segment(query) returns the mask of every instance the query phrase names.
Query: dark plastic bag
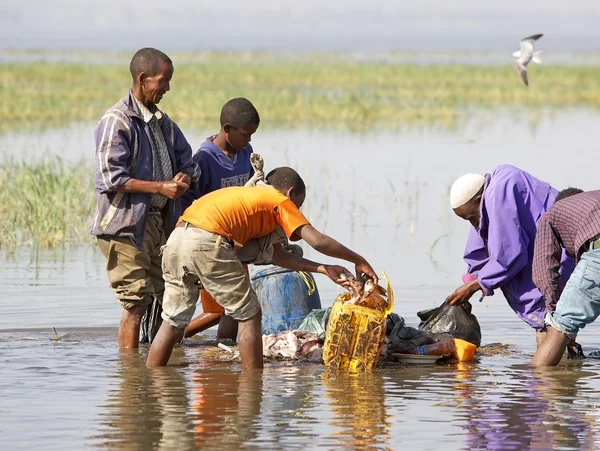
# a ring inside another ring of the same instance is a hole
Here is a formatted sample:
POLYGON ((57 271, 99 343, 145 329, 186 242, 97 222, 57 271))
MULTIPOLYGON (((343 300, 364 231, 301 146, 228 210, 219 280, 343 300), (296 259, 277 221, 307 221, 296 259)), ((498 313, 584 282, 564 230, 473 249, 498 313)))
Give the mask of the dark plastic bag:
POLYGON ((157 298, 153 298, 153 302, 149 305, 141 320, 139 340, 140 344, 147 343, 151 343, 159 329, 162 322, 161 314, 162 312, 162 307, 157 298))
POLYGON ((397 314, 395 313, 391 313, 387 316, 386 321, 386 336, 390 336, 395 327, 398 323, 400 323, 404 324, 404 319, 397 314))
POLYGON ((435 333, 445 333, 450 335, 455 338, 459 338, 467 341, 479 347, 481 343, 481 330, 477 318, 471 312, 472 306, 468 301, 463 304, 456 306, 444 303, 439 307, 418 312, 417 314, 421 320, 419 326, 419 330, 427 331, 435 333))
POLYGON ((325 309, 314 309, 305 317, 300 325, 296 330, 300 330, 316 334, 320 340, 324 340, 326 335, 326 327, 331 308, 325 309))
POLYGON ((393 329, 388 333, 389 337, 387 345, 388 352, 393 353, 409 353, 417 347, 423 345, 436 343, 448 337, 448 334, 433 333, 433 332, 421 330, 406 325, 404 318, 397 315, 393 318, 388 317, 388 325, 391 320, 394 324, 393 329))

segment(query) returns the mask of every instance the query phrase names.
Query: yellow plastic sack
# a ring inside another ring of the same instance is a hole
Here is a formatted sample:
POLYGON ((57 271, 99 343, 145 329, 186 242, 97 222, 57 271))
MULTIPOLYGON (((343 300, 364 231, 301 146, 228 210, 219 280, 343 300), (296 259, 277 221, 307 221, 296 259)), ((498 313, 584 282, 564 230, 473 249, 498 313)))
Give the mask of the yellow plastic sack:
POLYGON ((328 319, 326 335, 323 351, 323 358, 325 365, 333 369, 354 371, 369 370, 377 365, 384 342, 386 330, 386 319, 393 307, 393 293, 391 285, 384 271, 382 275, 386 282, 387 296, 388 305, 386 310, 382 312, 368 307, 345 303, 350 297, 349 292, 339 295, 333 305, 328 319))

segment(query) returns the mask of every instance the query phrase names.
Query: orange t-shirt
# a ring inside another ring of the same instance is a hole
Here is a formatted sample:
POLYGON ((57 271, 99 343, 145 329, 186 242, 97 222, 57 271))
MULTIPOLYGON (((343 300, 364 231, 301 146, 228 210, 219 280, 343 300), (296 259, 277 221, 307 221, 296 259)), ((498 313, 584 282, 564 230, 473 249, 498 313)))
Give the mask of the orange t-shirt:
POLYGON ((293 202, 277 190, 270 187, 227 187, 209 193, 194 201, 191 206, 186 209, 178 221, 185 221, 199 228, 215 233, 232 240, 242 245, 251 239, 266 236, 280 226, 290 240, 299 240, 296 236, 292 237, 293 233, 300 227, 309 223, 293 202))

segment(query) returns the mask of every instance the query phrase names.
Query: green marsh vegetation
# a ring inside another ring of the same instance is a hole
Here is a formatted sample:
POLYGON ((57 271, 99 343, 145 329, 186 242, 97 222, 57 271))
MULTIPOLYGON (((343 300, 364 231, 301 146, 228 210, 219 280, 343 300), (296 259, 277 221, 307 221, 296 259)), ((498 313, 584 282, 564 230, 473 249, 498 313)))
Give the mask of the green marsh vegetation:
POLYGON ((11 249, 22 246, 39 247, 43 248, 92 242, 87 229, 94 210, 93 168, 84 163, 72 165, 57 158, 53 158, 34 163, 5 159, 0 165, 0 248, 11 249))
MULTIPOLYGON (((398 128, 409 126, 454 127, 461 118, 468 117, 475 111, 523 110, 535 117, 539 111, 567 108, 600 108, 600 66, 579 66, 543 65, 530 68, 530 88, 524 87, 513 66, 425 65, 363 62, 341 57, 276 58, 265 54, 205 54, 200 57, 191 55, 173 55, 175 73, 171 90, 160 104, 184 129, 214 128, 222 105, 231 98, 241 96, 249 98, 259 110, 262 119, 261 128, 345 128, 359 131, 375 127, 398 128)), ((74 166, 57 159, 31 163, 7 159, 0 161, 0 248, 11 248, 27 245, 39 247, 54 247, 91 241, 87 229, 94 209, 93 168, 83 163, 74 166)), ((131 83, 127 56, 93 62, 23 63, 2 63, 0 118, 0 134, 16 130, 66 126, 75 121, 90 121, 90 129, 106 110, 124 95, 131 83)), ((411 234, 417 216, 418 190, 403 201, 412 212, 409 227, 411 234)), ((357 206, 352 206, 351 219, 361 215, 357 206)), ((326 202, 320 211, 329 210, 326 202)))
MULTIPOLYGON (((215 55, 193 63, 180 62, 182 58, 175 58, 175 73, 171 90, 160 104, 184 128, 214 125, 221 107, 230 98, 241 96, 249 98, 257 106, 265 127, 343 126, 358 130, 375 126, 432 125, 452 126, 468 108, 535 108, 600 107, 600 66, 537 66, 530 70, 531 87, 524 87, 513 66, 429 65, 391 64, 320 58, 315 60, 277 60, 266 58, 226 58, 215 55)), ((0 94, 4 100, 0 108, 4 130, 33 122, 48 126, 78 120, 98 120, 104 111, 124 95, 131 82, 127 64, 119 62, 114 64, 52 63, 12 63, 2 65, 3 76, 0 82, 0 94)))

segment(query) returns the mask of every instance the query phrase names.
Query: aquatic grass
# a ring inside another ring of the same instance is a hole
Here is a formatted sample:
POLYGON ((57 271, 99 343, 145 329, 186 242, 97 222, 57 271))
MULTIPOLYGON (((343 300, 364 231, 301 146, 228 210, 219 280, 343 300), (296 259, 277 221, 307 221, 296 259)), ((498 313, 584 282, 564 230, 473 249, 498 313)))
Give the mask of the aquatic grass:
POLYGON ((14 248, 22 246, 51 247, 81 243, 90 240, 87 230, 94 207, 93 169, 84 163, 72 165, 58 158, 53 158, 34 163, 5 159, 0 165, 0 248, 14 248))
MULTIPOLYGON (((232 56, 208 55, 203 61, 190 64, 175 58, 175 73, 171 90, 160 105, 184 127, 203 127, 217 122, 221 106, 232 97, 243 96, 253 101, 260 113, 264 127, 341 126, 358 129, 380 125, 395 125, 434 124, 451 127, 468 108, 495 108, 502 107, 532 109, 539 108, 600 107, 600 66, 537 66, 530 71, 531 87, 524 87, 513 66, 431 65, 396 64, 321 58, 279 61, 262 56, 243 55, 237 60, 232 56)), ((0 83, 2 130, 13 128, 30 121, 47 124, 56 124, 79 120, 98 120, 104 111, 124 95, 131 82, 127 64, 38 63, 16 64, 2 64, 3 77, 0 83)))

